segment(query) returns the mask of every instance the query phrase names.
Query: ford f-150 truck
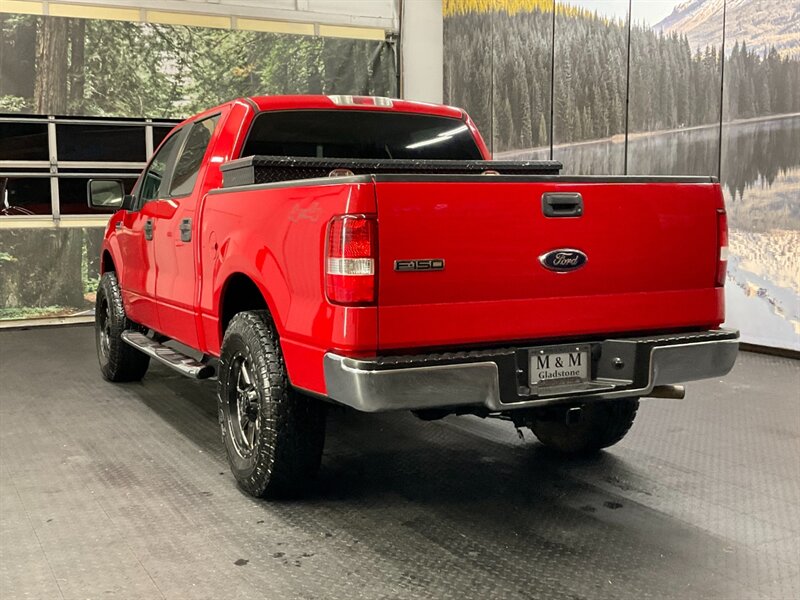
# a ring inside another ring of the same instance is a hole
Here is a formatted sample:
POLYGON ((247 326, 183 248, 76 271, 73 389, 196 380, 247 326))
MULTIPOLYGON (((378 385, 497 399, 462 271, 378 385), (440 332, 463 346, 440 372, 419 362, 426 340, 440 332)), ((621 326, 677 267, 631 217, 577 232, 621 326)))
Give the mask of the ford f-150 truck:
POLYGON ((560 176, 558 162, 495 162, 466 112, 457 108, 374 97, 332 96, 279 96, 238 99, 180 123, 161 144, 128 196, 118 181, 90 181, 89 205, 114 210, 102 246, 102 275, 96 302, 96 340, 102 376, 113 382, 141 380, 153 358, 193 378, 216 377, 222 438, 235 479, 253 496, 296 494, 320 467, 327 409, 332 403, 367 412, 409 410, 424 420, 457 414, 499 417, 531 429, 541 442, 565 453, 590 453, 618 442, 631 427, 641 397, 682 398, 682 382, 725 375, 733 366, 738 349, 738 332, 723 329, 727 236, 726 215, 719 183, 712 177, 560 176))

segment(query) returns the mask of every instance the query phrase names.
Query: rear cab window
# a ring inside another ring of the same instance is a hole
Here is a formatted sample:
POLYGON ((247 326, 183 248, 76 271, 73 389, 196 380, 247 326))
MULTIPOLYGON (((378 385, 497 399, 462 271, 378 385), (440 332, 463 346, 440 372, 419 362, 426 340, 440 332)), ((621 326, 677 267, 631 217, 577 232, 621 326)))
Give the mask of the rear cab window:
POLYGON ((153 157, 144 174, 138 194, 140 204, 161 198, 186 196, 192 193, 206 152, 213 133, 221 115, 215 115, 190 124, 172 132, 153 157))
POLYGON ((257 115, 240 156, 256 155, 332 158, 447 160, 479 160, 483 158, 474 137, 465 122, 456 118, 400 112, 313 109, 264 112, 257 115))
POLYGON ((220 117, 219 114, 211 117, 195 122, 190 129, 176 164, 170 187, 170 196, 174 197, 187 195, 192 192, 200 170, 201 165, 212 136, 220 117))

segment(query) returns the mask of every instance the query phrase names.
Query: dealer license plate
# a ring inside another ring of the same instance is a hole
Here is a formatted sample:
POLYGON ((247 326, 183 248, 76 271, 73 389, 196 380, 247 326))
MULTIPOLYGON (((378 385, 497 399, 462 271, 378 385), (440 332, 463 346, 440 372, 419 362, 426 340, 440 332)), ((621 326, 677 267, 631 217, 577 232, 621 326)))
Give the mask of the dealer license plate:
POLYGON ((529 377, 531 386, 543 386, 577 384, 583 383, 589 380, 590 368, 589 347, 582 347, 543 349, 531 350, 529 357, 529 377))

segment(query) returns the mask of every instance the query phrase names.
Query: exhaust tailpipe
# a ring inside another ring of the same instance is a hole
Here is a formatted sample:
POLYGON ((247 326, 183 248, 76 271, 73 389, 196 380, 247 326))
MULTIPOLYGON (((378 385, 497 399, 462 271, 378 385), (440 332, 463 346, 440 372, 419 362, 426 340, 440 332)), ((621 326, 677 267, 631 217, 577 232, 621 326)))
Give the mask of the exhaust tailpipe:
POLYGON ((646 394, 647 397, 674 399, 685 399, 685 386, 679 385, 661 385, 659 386, 655 386, 649 394, 646 394))

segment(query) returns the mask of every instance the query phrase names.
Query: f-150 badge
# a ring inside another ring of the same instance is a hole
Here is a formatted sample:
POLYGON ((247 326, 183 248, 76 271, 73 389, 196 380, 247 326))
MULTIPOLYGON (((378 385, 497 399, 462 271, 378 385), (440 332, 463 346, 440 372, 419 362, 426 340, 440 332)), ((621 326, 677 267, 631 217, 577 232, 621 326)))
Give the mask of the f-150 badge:
POLYGON ((444 259, 415 259, 411 260, 394 260, 394 270, 399 272, 412 271, 440 271, 444 269, 445 263, 444 259))
POLYGON ((563 248, 550 251, 540 256, 539 260, 542 265, 549 270, 561 273, 573 271, 580 268, 585 265, 588 259, 586 255, 582 251, 574 249, 563 248))

